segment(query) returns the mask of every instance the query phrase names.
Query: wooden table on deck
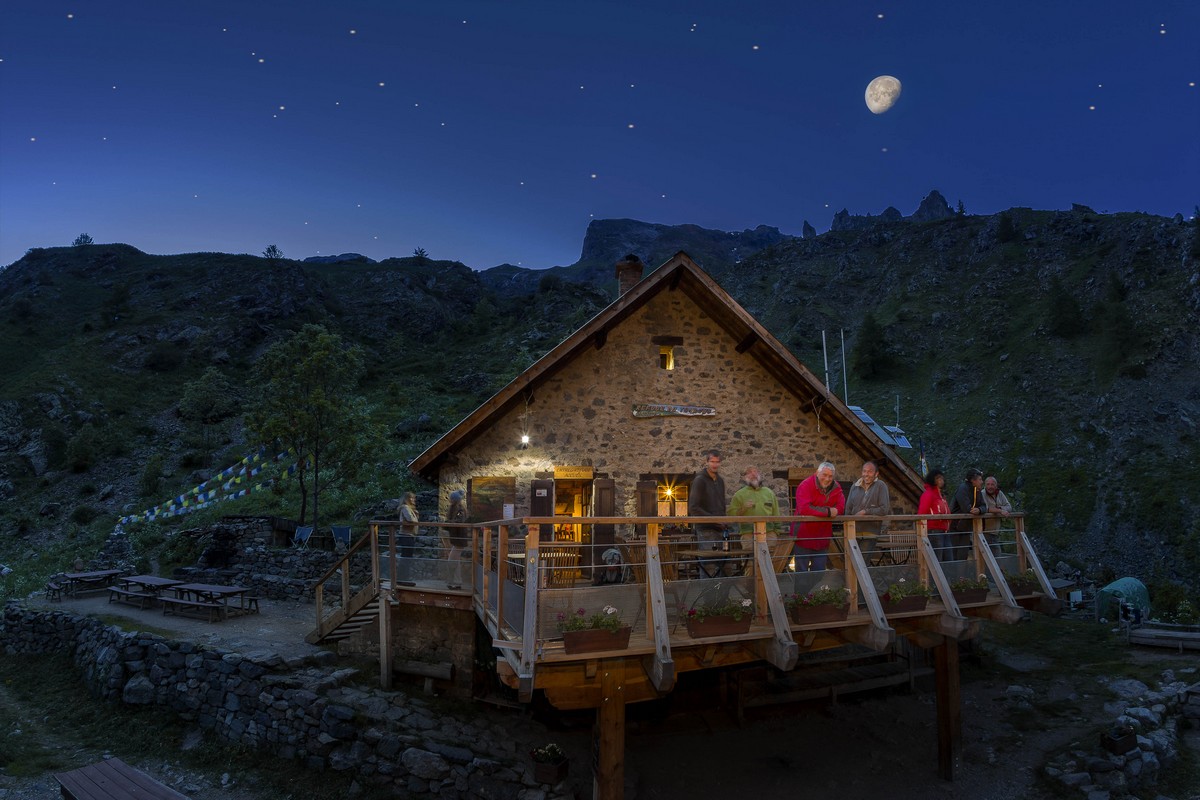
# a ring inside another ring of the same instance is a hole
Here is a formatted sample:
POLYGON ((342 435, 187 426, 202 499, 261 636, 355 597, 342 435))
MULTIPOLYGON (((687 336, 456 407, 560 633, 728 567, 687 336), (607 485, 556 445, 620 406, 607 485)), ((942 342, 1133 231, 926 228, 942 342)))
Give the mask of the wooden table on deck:
POLYGON ((66 594, 74 596, 81 592, 102 590, 108 588, 113 578, 121 574, 121 570, 114 569, 87 572, 65 573, 64 577, 67 581, 66 594))
POLYGON ((734 569, 733 576, 745 574, 745 568, 753 555, 752 551, 743 550, 739 547, 734 547, 731 542, 731 549, 727 551, 723 550, 701 549, 679 549, 674 552, 680 559, 695 561, 701 577, 717 577, 707 575, 703 566, 716 562, 725 562, 734 569))
POLYGON ((109 586, 109 602, 124 602, 144 609, 150 607, 160 598, 161 590, 182 584, 182 581, 150 575, 136 575, 120 578, 118 582, 121 586, 109 586))
POLYGON ((210 623, 216 619, 224 619, 231 615, 247 614, 258 610, 257 598, 249 596, 250 589, 246 587, 193 583, 181 583, 171 587, 174 592, 175 597, 161 597, 164 615, 170 613, 207 613, 210 623), (236 606, 231 603, 236 598, 238 602, 236 606))

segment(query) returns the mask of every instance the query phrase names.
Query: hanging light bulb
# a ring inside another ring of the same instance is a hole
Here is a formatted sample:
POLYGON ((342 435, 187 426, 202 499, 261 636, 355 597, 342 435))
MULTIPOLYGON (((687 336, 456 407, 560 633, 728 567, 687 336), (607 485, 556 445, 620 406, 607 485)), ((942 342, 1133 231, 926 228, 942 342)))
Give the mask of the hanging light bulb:
POLYGON ((528 445, 530 441, 530 438, 528 434, 522 434, 521 439, 521 445, 528 445))

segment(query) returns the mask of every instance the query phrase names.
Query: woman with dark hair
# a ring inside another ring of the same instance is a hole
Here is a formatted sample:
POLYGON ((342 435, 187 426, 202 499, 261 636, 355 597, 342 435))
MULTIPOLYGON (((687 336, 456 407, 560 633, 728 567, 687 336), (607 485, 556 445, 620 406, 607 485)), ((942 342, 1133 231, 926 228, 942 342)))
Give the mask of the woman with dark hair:
MULTIPOLYGON (((925 489, 919 501, 918 515, 949 514, 949 505, 943 494, 945 479, 942 470, 933 469, 924 477, 925 489)), ((944 560, 945 551, 950 545, 948 530, 950 520, 928 520, 927 527, 930 541, 940 560, 944 560)))
MULTIPOLYGON (((447 530, 450 546, 447 557, 453 566, 454 578, 447 586, 451 589, 460 589, 462 581, 463 554, 470 545, 470 529, 454 527, 447 530)), ((464 523, 468 520, 464 501, 465 492, 460 489, 451 492, 449 506, 445 520, 452 523, 464 523)))

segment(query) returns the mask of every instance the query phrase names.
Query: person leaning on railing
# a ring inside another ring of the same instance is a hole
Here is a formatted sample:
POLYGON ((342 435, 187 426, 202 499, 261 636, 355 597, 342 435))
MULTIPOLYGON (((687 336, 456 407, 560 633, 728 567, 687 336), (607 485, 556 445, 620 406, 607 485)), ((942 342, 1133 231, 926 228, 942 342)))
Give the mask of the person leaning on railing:
MULTIPOLYGON (((846 501, 846 515, 851 516, 883 516, 890 513, 890 493, 886 484, 878 478, 878 465, 873 461, 868 460, 863 464, 860 477, 850 489, 846 501)), ((881 521, 865 521, 856 523, 856 534, 875 534, 860 539, 860 547, 866 559, 870 563, 876 544, 876 536, 889 530, 887 520, 881 521)))
MULTIPOLYGON (((844 512, 845 508, 844 494, 835 479, 836 469, 832 462, 821 462, 814 474, 797 485, 794 510, 795 516, 821 516, 833 518, 844 512)), ((801 522, 793 524, 795 539, 793 553, 796 559, 796 571, 822 571, 826 570, 827 550, 832 540, 832 522, 801 522)))
MULTIPOLYGON (((949 513, 949 506, 943 494, 945 483, 944 473, 940 470, 935 469, 928 472, 924 478, 925 488, 918 505, 918 515, 940 515, 949 513)), ((948 556, 947 549, 950 544, 948 530, 949 520, 928 520, 927 526, 930 542, 939 559, 945 560, 948 556)))
MULTIPOLYGON (((950 504, 950 513, 983 517, 986 513, 986 507, 983 497, 983 475, 980 470, 972 468, 967 471, 963 482, 958 488, 950 504)), ((969 557, 971 550, 971 536, 973 529, 973 521, 968 519, 952 520, 950 526, 953 554, 946 557, 955 560, 964 560, 969 557)))
MULTIPOLYGON (((757 466, 750 466, 745 470, 743 477, 745 484, 734 493, 727 509, 727 516, 763 516, 770 517, 779 516, 779 504, 775 492, 761 483, 761 473, 757 466)), ((742 550, 752 550, 754 535, 754 525, 750 523, 739 524, 742 550)), ((768 549, 773 552, 780 527, 780 523, 770 523, 766 526, 768 549)))
POLYGON ((999 486, 996 476, 988 476, 984 482, 984 493, 983 498, 986 505, 986 515, 983 525, 986 537, 993 552, 999 554, 1001 549, 998 534, 1001 523, 1001 519, 1009 517, 1013 511, 1011 503, 999 486))

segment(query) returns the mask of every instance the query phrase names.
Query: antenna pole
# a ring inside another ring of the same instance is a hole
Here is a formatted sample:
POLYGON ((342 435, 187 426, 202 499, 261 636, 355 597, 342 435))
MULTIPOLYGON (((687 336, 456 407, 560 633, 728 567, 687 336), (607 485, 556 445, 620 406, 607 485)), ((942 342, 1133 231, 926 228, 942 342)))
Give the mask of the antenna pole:
POLYGON ((896 426, 898 429, 900 426, 900 397, 897 393, 895 402, 896 426))
POLYGON ((848 388, 846 364, 844 332, 844 328, 840 329, 841 345, 841 356, 843 372, 843 388, 844 402, 848 403, 848 388))
POLYGON ((821 333, 822 335, 822 345, 825 373, 825 384, 828 391, 830 383, 828 360, 825 330, 823 329, 821 333))

